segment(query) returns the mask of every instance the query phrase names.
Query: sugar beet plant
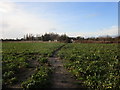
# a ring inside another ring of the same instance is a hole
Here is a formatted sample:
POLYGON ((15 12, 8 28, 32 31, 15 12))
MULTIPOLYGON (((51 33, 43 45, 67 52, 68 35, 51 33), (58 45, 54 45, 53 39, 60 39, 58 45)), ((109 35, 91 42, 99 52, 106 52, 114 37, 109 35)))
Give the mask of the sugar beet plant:
POLYGON ((46 87, 45 84, 45 82, 47 86, 48 85, 47 78, 48 80, 51 70, 49 66, 48 68, 48 64, 47 60, 49 56, 51 56, 54 51, 58 48, 64 44, 62 43, 24 43, 20 42, 22 43, 3 43, 2 46, 2 75, 3 81, 2 79, 3 87, 14 85, 17 81, 18 83, 18 74, 21 73, 19 72, 28 68, 30 68, 30 61, 33 60, 37 60, 38 63, 39 61, 39 66, 36 67, 36 72, 31 78, 26 81, 23 82, 22 87, 26 89, 26 88, 28 89, 33 87, 37 87, 38 83, 40 87, 46 87))
POLYGON ((21 87, 27 90, 27 89, 30 90, 28 89, 41 88, 49 88, 51 84, 50 81, 50 76, 52 72, 53 71, 49 68, 45 66, 40 66, 38 69, 37 73, 33 74, 30 78, 27 79, 29 80, 24 81, 21 85, 23 86, 21 87))
POLYGON ((120 55, 118 51, 118 45, 116 44, 68 44, 63 48, 62 48, 58 55, 63 59, 65 60, 65 66, 72 74, 76 76, 77 79, 82 81, 84 85, 85 85, 91 88, 98 89, 102 90, 112 88, 118 90, 116 89, 120 89, 120 82, 119 84, 120 76, 120 69, 119 56, 117 55, 120 55))

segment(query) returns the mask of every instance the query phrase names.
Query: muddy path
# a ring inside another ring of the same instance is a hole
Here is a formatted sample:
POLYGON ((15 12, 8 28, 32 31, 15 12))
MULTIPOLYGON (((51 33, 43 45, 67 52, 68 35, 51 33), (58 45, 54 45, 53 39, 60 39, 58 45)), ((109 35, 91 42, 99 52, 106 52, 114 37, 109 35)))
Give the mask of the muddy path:
POLYGON ((74 76, 72 76, 70 72, 67 72, 69 71, 65 69, 63 63, 63 61, 59 58, 56 56, 58 52, 63 46, 61 47, 54 52, 52 56, 52 57, 49 58, 49 61, 50 63, 53 68, 54 72, 53 72, 51 81, 52 85, 51 88, 81 88, 81 86, 78 86, 77 82, 78 83, 80 82, 76 80, 75 80, 74 76))
MULTIPOLYGON (((66 70, 63 63, 65 62, 58 57, 57 56, 58 51, 63 47, 66 45, 64 45, 62 46, 53 52, 52 56, 50 57, 49 57, 48 61, 53 69, 53 71, 51 79, 51 86, 52 84, 51 88, 81 88, 81 86, 77 84, 81 82, 76 80, 75 80, 74 76, 72 76, 70 72, 67 71, 69 70, 66 70)), ((24 69, 20 71, 19 72, 17 75, 18 79, 17 83, 13 85, 8 87, 9 88, 21 88, 21 84, 24 80, 25 81, 32 75, 36 72, 36 67, 40 67, 38 66, 40 65, 38 61, 34 59, 28 61, 29 67, 24 69)))

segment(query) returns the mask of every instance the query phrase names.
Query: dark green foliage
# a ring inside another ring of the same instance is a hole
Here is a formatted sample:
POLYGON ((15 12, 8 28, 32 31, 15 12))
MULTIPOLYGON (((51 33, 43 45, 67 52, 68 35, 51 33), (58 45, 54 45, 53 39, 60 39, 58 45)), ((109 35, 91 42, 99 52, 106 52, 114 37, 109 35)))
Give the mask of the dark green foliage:
POLYGON ((37 60, 41 63, 47 63, 48 62, 48 58, 46 57, 41 57, 37 60))
POLYGON ((118 48, 117 49, 118 45, 116 44, 68 44, 63 48, 62 48, 58 55, 64 59, 66 60, 65 65, 65 66, 71 73, 75 75, 78 80, 82 80, 84 84, 85 85, 91 88, 105 90, 103 89, 108 89, 113 88, 111 89, 116 89, 120 88, 120 84, 119 82, 120 78, 119 73, 120 73, 119 66, 120 66, 118 56, 119 55, 118 48))
MULTIPOLYGON (((25 42, 17 43, 11 42, 9 43, 2 43, 2 52, 1 50, 2 54, 2 75, 3 79, 2 81, 3 85, 10 85, 16 82, 17 82, 17 74, 19 74, 26 69, 31 68, 29 67, 31 64, 31 60, 38 60, 40 64, 44 66, 45 63, 46 64, 48 60, 49 59, 45 57, 49 57, 53 52, 54 51, 58 48, 64 44, 62 43, 23 43, 25 42)), ((38 68, 37 66, 32 66, 30 67, 34 67, 38 68)), ((38 72, 42 72, 41 70, 42 70, 41 68, 40 71, 38 72)), ((47 69, 46 71, 44 71, 46 74, 47 69)), ((27 81, 29 82, 32 80, 28 81, 30 80, 27 81)))
POLYGON ((22 83, 22 88, 26 89, 39 88, 47 88, 51 86, 49 86, 50 84, 50 79, 51 69, 47 67, 43 66, 41 66, 38 70, 38 72, 34 74, 26 81, 22 83))

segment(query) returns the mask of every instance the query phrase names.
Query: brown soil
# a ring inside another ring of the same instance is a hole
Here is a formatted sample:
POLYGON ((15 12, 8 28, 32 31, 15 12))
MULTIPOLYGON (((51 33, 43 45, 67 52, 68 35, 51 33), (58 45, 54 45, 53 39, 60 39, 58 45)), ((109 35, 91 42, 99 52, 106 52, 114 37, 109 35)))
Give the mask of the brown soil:
POLYGON ((76 81, 73 77, 64 67, 62 62, 59 58, 55 57, 51 57, 50 59, 49 57, 49 60, 54 70, 54 74, 53 72, 51 83, 52 81, 52 88, 75 88, 79 87, 76 85, 76 81))
POLYGON ((51 88, 83 88, 79 85, 77 84, 80 83, 79 81, 75 80, 74 76, 72 76, 70 72, 67 72, 69 71, 65 69, 63 63, 63 62, 60 58, 56 57, 56 55, 58 51, 60 48, 55 52, 54 52, 53 56, 49 58, 49 61, 52 66, 54 70, 54 74, 53 72, 51 81, 52 85, 51 88))
MULTIPOLYGON (((74 77, 74 75, 73 77, 69 71, 64 68, 63 62, 60 58, 56 57, 56 55, 58 52, 63 46, 59 48, 58 48, 48 60, 54 70, 53 74, 52 75, 51 81, 52 85, 51 88, 81 88, 83 87, 79 84, 78 86, 78 83, 80 83, 80 81, 77 81, 74 77)), ((29 68, 25 68, 24 70, 19 71, 18 75, 17 73, 18 80, 19 81, 15 84, 9 87, 10 88, 21 88, 21 83, 26 80, 33 74, 36 72, 36 67, 40 66, 38 65, 40 64, 36 61, 38 60, 30 60, 28 61, 29 65, 29 68)))

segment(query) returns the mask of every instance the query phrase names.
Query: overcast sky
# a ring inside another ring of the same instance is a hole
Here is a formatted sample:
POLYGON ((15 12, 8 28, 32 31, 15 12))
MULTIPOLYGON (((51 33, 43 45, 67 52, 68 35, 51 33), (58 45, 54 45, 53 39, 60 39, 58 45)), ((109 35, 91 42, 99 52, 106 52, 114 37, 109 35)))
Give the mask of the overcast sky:
POLYGON ((52 32, 60 34, 66 34, 69 36, 77 36, 92 37, 108 35, 113 36, 118 34, 118 3, 116 2, 12 2, 6 3, 0 2, 0 27, 2 34, 2 38, 20 38, 24 35, 28 33, 37 34, 41 34, 41 35, 47 32, 47 33, 52 32))

